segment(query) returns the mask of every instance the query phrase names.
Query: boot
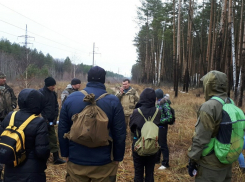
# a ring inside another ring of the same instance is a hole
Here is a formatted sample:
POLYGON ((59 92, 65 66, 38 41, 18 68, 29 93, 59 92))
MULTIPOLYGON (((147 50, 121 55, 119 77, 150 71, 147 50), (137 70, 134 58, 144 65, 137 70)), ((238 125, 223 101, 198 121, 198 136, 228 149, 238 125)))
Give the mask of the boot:
POLYGON ((65 162, 65 161, 59 158, 59 156, 58 152, 54 152, 53 155, 53 164, 57 165, 62 164, 66 163, 65 162))

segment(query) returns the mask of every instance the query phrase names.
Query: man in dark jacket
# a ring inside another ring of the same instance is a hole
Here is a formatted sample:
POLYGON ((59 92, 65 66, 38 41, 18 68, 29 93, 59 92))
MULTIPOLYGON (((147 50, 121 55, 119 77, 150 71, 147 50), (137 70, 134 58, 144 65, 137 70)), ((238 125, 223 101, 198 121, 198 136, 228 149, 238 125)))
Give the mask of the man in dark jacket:
MULTIPOLYGON (((85 95, 81 92, 74 92, 66 99, 61 109, 58 128, 58 132, 61 154, 63 157, 67 157, 67 173, 66 180, 67 182, 80 181, 96 181, 115 182, 118 165, 119 162, 123 160, 125 148, 126 129, 124 115, 122 106, 118 98, 113 95, 108 95, 96 102, 96 103, 106 114, 109 120, 108 126, 109 130, 109 134, 113 140, 108 146, 103 146, 94 148, 90 148, 72 141, 64 138, 64 134, 69 132, 73 123, 71 119, 74 114, 79 113, 86 107, 87 103, 83 101, 85 95)), ((107 91, 104 84, 106 72, 103 68, 96 66, 90 69, 88 73, 88 82, 85 89, 84 89, 88 94, 93 93, 96 99, 107 91)))
POLYGON ((228 97, 227 94, 228 85, 227 74, 214 70, 207 73, 201 80, 203 82, 205 101, 207 101, 200 106, 197 116, 198 118, 195 128, 194 135, 192 139, 192 144, 189 150, 188 155, 190 159, 188 167, 188 172, 190 176, 195 176, 195 181, 198 182, 208 181, 217 182, 230 182, 232 175, 232 164, 222 164, 216 156, 214 151, 211 151, 208 155, 204 155, 203 151, 210 148, 206 146, 211 140, 213 138, 218 134, 219 126, 222 120, 222 105, 216 100, 209 99, 215 96, 217 96, 224 100, 228 97))
MULTIPOLYGON (((37 117, 28 124, 24 130, 25 136, 26 160, 21 164, 16 167, 5 165, 4 178, 4 182, 46 182, 46 174, 45 176, 46 163, 50 153, 49 147, 48 134, 48 130, 47 125, 44 119, 40 117, 37 117)), ((44 105, 44 98, 42 94, 36 90, 32 89, 25 89, 20 92, 18 99, 18 103, 20 110, 16 113, 14 121, 14 125, 18 127, 28 118, 33 114, 39 115, 44 105)), ((6 117, 3 121, 0 128, 3 131, 9 124, 12 113, 11 111, 6 117)))
POLYGON ((169 151, 167 143, 168 121, 169 123, 172 118, 173 118, 173 114, 171 113, 171 109, 170 107, 171 101, 170 101, 168 96, 165 96, 162 90, 161 89, 157 89, 155 90, 157 103, 156 107, 160 109, 161 113, 161 117, 159 127, 159 144, 161 148, 160 149, 157 155, 156 162, 156 163, 160 163, 161 154, 161 152, 163 156, 163 160, 160 167, 157 169, 162 170, 163 170, 169 167, 169 151))
MULTIPOLYGON (((132 114, 130 118, 130 122, 129 124, 131 131, 134 135, 134 139, 132 144, 133 158, 134 163, 135 173, 134 181, 137 182, 154 182, 154 170, 156 154, 148 156, 141 156, 137 154, 138 153, 134 151, 134 146, 136 141, 141 137, 141 130, 143 126, 145 123, 143 116, 139 113, 137 109, 135 109, 132 114), (145 172, 145 181, 144 178, 144 170, 145 172)), ((156 99, 155 91, 151 88, 147 88, 141 93, 139 102, 136 104, 136 108, 140 108, 145 118, 148 118, 153 116, 156 111, 155 103, 156 99)), ((161 116, 161 112, 159 109, 157 115, 155 118, 154 123, 159 126, 161 116)))
POLYGON ((41 89, 39 91, 44 95, 45 99, 45 103, 44 108, 41 113, 42 116, 46 121, 48 125, 49 137, 50 150, 53 155, 53 160, 54 164, 61 164, 65 163, 65 161, 59 158, 58 149, 59 151, 57 144, 57 139, 55 131, 54 125, 56 125, 58 114, 58 109, 59 107, 57 99, 57 95, 54 90, 55 90, 55 87, 56 83, 55 79, 51 77, 47 77, 44 81, 45 82, 45 86, 41 89))

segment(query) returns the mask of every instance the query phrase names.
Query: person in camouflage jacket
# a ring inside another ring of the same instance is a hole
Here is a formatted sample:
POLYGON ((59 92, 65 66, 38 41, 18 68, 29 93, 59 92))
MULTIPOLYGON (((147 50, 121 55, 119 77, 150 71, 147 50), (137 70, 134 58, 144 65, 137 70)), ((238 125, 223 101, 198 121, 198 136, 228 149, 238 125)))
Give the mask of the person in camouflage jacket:
POLYGON ((189 162, 188 167, 188 172, 190 176, 195 176, 195 182, 207 182, 205 181, 213 182, 230 182, 232 177, 232 164, 224 164, 219 161, 214 152, 212 152, 205 156, 201 155, 206 146, 210 142, 211 138, 214 138, 218 134, 220 122, 222 121, 222 105, 216 100, 209 99, 215 96, 217 96, 224 100, 227 98, 228 83, 227 74, 214 70, 209 72, 204 76, 201 79, 203 82, 205 101, 207 101, 201 105, 197 114, 197 122, 195 125, 195 130, 194 135, 192 139, 192 144, 188 151, 189 162))
POLYGON ((4 121, 3 120, 7 114, 15 109, 17 105, 17 99, 14 93, 13 89, 6 84, 6 75, 2 72, 0 70, 0 121, 4 121))
POLYGON ((156 106, 161 112, 161 117, 159 125, 158 123, 159 131, 159 135, 158 140, 160 147, 156 157, 156 163, 160 163, 161 155, 162 153, 163 157, 163 160, 160 167, 157 169, 162 170, 163 170, 169 167, 169 151, 167 143, 168 124, 172 119, 173 117, 173 113, 172 115, 170 106, 171 102, 168 95, 164 95, 163 91, 161 89, 157 89, 156 91, 155 89, 157 103, 156 106))
MULTIPOLYGON (((0 123, 2 126, 2 122, 4 119, 8 114, 8 113, 12 111, 16 108, 17 104, 17 99, 14 93, 13 89, 6 84, 6 75, 2 72, 0 70, 0 123)), ((0 164, 0 177, 2 172, 3 169, 3 166, 4 165, 0 164)), ((0 182, 3 180, 1 179, 0 179, 0 182)))
POLYGON ((64 92, 61 93, 61 98, 62 106, 64 102, 69 95, 74 92, 79 90, 81 86, 81 80, 76 78, 73 78, 71 81, 71 83, 67 85, 66 89, 62 91, 64 92))
POLYGON ((139 96, 137 91, 133 88, 130 85, 130 80, 128 79, 124 79, 122 84, 124 85, 121 88, 120 86, 120 90, 116 95, 119 99, 120 100, 123 107, 123 109, 125 117, 126 127, 128 128, 129 123, 130 119, 130 115, 132 114, 135 107, 135 106, 139 100, 139 96))

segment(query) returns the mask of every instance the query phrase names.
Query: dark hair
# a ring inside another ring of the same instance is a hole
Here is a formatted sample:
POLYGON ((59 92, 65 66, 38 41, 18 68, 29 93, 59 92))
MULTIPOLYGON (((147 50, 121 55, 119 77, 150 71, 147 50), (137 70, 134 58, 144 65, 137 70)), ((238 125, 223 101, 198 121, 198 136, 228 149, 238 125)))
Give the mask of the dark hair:
POLYGON ((129 81, 127 82, 130 83, 130 80, 128 79, 124 79, 123 82, 129 81))

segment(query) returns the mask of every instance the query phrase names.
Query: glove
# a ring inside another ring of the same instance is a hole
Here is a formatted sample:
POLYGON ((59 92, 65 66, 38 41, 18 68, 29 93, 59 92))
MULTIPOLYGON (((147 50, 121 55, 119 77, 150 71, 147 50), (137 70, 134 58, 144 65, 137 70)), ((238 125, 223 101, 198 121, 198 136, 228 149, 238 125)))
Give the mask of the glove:
POLYGON ((197 166, 198 166, 196 162, 190 159, 189 158, 189 162, 187 166, 189 175, 192 177, 196 175, 197 170, 197 166))

